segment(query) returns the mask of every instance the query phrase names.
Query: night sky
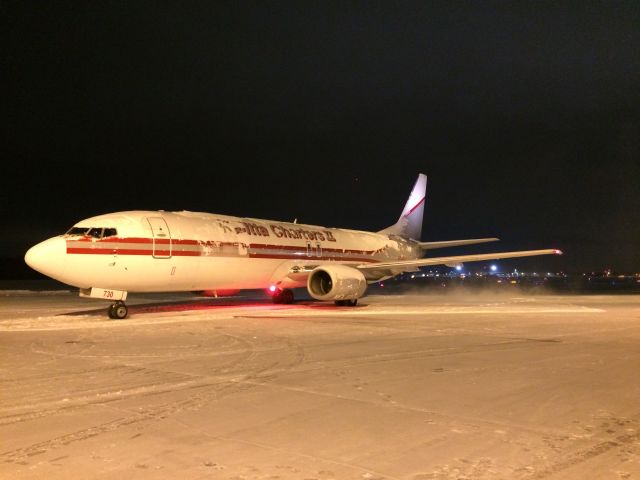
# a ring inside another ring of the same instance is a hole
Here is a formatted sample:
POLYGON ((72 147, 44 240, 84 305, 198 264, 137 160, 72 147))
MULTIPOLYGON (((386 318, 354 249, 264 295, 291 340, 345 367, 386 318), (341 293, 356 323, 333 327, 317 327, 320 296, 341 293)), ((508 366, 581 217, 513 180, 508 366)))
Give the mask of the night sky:
POLYGON ((640 2, 387 2, 380 4, 369 2, 20 2, 2 2, 3 112, 1 215, 3 223, 0 256, 22 256, 29 246, 65 230, 83 218, 107 212, 134 209, 195 210, 377 231, 395 222, 419 171, 429 176, 423 241, 498 236, 502 243, 457 249, 461 252, 561 247, 565 256, 534 259, 534 267, 573 272, 597 270, 640 272, 640 2))

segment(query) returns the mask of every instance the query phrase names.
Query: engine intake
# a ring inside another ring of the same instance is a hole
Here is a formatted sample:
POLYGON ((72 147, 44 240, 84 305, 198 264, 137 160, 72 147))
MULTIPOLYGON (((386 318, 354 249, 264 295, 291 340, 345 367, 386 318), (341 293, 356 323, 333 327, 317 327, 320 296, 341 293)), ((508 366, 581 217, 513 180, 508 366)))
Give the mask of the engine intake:
POLYGON ((343 265, 319 266, 312 271, 307 280, 307 290, 312 297, 318 300, 350 300, 357 299, 363 296, 368 284, 363 274, 358 269, 343 265))

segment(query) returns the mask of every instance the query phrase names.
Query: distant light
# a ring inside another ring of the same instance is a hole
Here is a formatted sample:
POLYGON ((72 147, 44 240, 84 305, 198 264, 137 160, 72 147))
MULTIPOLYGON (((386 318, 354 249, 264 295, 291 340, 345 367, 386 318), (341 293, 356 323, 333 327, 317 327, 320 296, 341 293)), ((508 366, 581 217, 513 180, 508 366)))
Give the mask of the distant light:
POLYGON ((274 293, 276 292, 277 288, 275 285, 271 285, 270 287, 269 285, 269 292, 274 293))
POLYGON ((493 272, 497 271, 497 266, 494 264, 490 266, 490 270, 493 272))
POLYGON ((461 271, 462 270, 462 266, 460 265, 458 265, 454 268, 458 271, 461 271))

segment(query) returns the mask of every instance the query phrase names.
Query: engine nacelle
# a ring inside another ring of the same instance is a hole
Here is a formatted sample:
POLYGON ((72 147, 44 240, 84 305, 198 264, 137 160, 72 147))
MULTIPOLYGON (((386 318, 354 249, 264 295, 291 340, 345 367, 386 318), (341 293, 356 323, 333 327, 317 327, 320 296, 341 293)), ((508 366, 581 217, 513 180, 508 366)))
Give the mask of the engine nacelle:
POLYGON ((343 265, 329 265, 315 268, 310 274, 307 280, 307 290, 312 297, 318 300, 352 300, 362 297, 367 287, 367 283, 363 274, 358 269, 343 265))

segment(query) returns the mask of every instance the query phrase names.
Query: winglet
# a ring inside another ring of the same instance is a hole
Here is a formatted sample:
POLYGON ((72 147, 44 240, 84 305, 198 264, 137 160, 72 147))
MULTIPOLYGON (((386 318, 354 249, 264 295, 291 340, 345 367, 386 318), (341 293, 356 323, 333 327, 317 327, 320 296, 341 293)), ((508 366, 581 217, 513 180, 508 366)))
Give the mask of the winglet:
POLYGON ((421 235, 424 207, 426 196, 427 176, 421 173, 418 178, 414 186, 402 212, 397 222, 393 225, 377 233, 391 235, 397 235, 408 238, 419 240, 421 235))

